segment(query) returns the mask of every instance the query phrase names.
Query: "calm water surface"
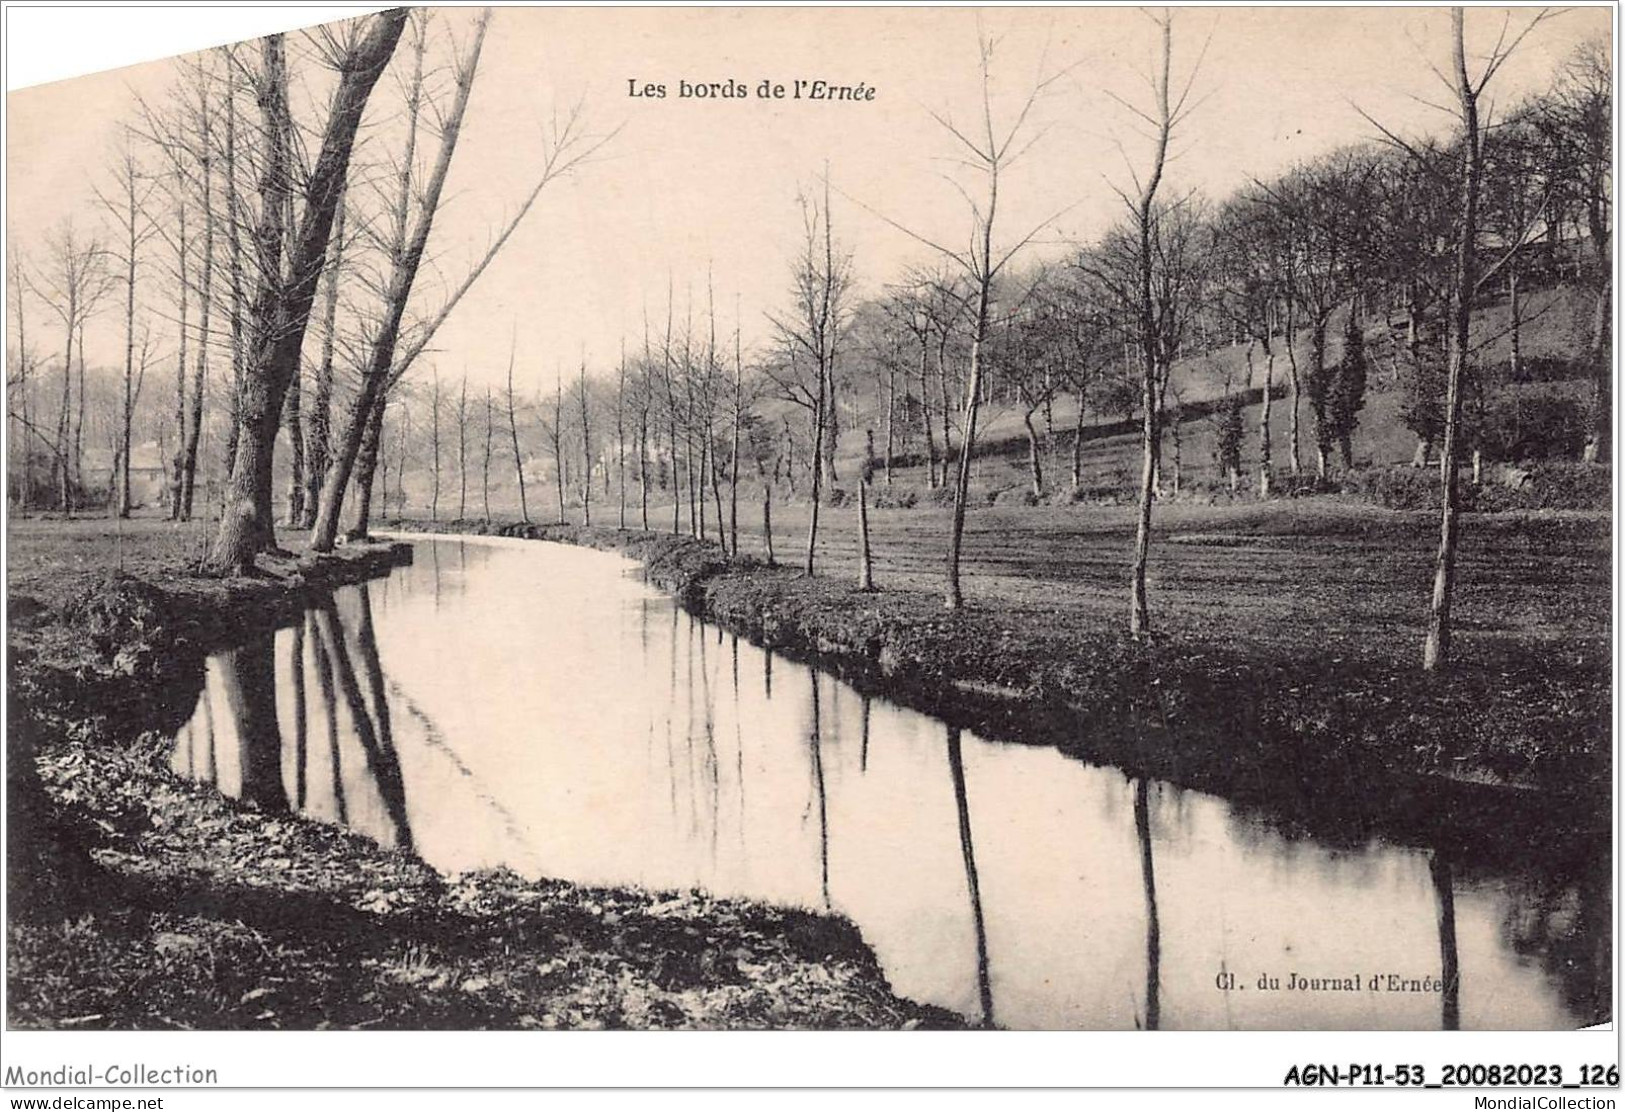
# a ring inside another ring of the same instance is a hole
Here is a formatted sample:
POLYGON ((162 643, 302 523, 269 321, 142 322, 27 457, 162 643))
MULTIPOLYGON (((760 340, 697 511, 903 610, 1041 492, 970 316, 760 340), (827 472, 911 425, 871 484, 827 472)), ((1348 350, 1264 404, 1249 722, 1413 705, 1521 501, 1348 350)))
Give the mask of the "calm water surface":
POLYGON ((1607 1019, 1610 915, 1606 840, 1598 866, 1578 878, 1448 859, 1427 849, 1370 841, 1350 850, 1282 831, 1216 797, 1087 765, 1051 749, 995 743, 854 689, 830 675, 761 650, 683 612, 618 555, 538 542, 420 541, 416 563, 370 584, 342 589, 296 624, 210 658, 195 714, 175 740, 173 768, 235 796, 353 828, 386 845, 408 848, 445 873, 503 865, 529 876, 715 893, 838 911, 857 922, 899 994, 1012 1028, 1568 1028, 1607 1019), (1436 990, 1453 965, 1460 991, 1436 990))

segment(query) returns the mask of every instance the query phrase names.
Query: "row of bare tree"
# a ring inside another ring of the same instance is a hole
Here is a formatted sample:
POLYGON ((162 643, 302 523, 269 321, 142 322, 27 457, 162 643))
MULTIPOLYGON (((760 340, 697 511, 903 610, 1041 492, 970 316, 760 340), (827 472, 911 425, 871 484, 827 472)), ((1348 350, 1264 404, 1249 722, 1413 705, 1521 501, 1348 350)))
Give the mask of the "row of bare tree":
MULTIPOLYGON (((1445 504, 1426 659, 1430 668, 1447 658, 1463 399, 1475 371, 1468 320, 1493 288, 1511 296, 1513 361, 1519 359, 1519 290, 1527 259, 1583 242, 1583 275, 1596 294, 1593 458, 1607 450, 1611 70, 1600 48, 1582 50, 1546 92, 1486 125, 1477 106, 1495 73, 1546 13, 1525 17, 1472 73, 1464 59, 1464 16, 1452 23, 1454 134, 1439 140, 1404 139, 1372 121, 1383 141, 1333 152, 1211 205, 1168 185, 1168 153, 1191 113, 1200 55, 1176 81, 1174 15, 1149 14, 1157 49, 1145 103, 1121 102, 1150 131, 1150 152, 1119 187, 1123 218, 1099 240, 1037 266, 1022 257, 1061 214, 1013 231, 1005 225, 1010 172, 1042 136, 1035 108, 1068 69, 1042 69, 1007 112, 994 104, 995 39, 980 38, 980 103, 972 125, 935 116, 957 165, 967 225, 950 236, 925 233, 849 197, 856 207, 913 239, 932 261, 866 300, 858 298, 853 256, 836 226, 830 169, 801 197, 802 235, 783 312, 769 314, 773 341, 746 361, 737 304, 732 337, 719 336, 714 280, 668 287, 664 311, 611 367, 556 366, 551 392, 516 388, 517 342, 510 352, 505 388, 470 399, 466 376, 451 395, 437 369, 409 380, 442 325, 547 187, 600 149, 575 112, 556 122, 530 194, 456 279, 415 295, 475 82, 490 12, 458 25, 451 16, 393 11, 304 35, 291 62, 283 35, 187 61, 167 104, 143 106, 100 199, 109 231, 91 238, 66 225, 23 283, 61 322, 60 402, 42 421, 19 291, 14 415, 65 509, 77 498, 85 392, 84 321, 123 293, 122 512, 128 513, 131 429, 148 368, 174 357, 172 513, 192 515, 206 393, 224 394, 223 501, 212 561, 239 570, 275 545, 271 466, 281 432, 289 445, 288 523, 311 530, 317 552, 335 545, 347 500, 358 532, 367 530, 376 475, 393 461, 398 491, 414 455, 429 478, 429 512, 439 517, 447 456, 456 442, 458 518, 467 515, 474 436, 486 517, 495 456, 510 456, 521 517, 530 520, 538 434, 561 520, 615 502, 616 524, 650 527, 652 510, 669 499, 670 526, 739 550, 739 487, 759 485, 770 554, 773 489, 805 479, 810 506, 804 568, 815 570, 821 509, 841 481, 838 443, 864 437, 857 483, 866 586, 869 481, 923 455, 926 484, 951 500, 944 601, 958 609, 963 531, 979 425, 990 402, 1013 405, 1027 430, 1033 495, 1041 495, 1056 398, 1073 396, 1072 483, 1082 481, 1085 414, 1135 417, 1142 441, 1128 624, 1137 637, 1152 630, 1145 580, 1171 413, 1177 483, 1179 434, 1172 368, 1188 351, 1237 342, 1262 372, 1258 492, 1267 498, 1278 358, 1285 357, 1291 473, 1305 473, 1299 411, 1307 406, 1319 476, 1339 448, 1347 465, 1365 390, 1360 324, 1401 314, 1407 338, 1399 353, 1433 405, 1412 407, 1423 460, 1438 443, 1445 504), (210 373, 222 348, 230 371, 210 373)), ((33 453, 23 451, 22 498, 34 498, 33 453)))
MULTIPOLYGON (((335 544, 348 495, 358 503, 355 527, 365 533, 384 408, 444 323, 550 184, 583 164, 608 137, 587 135, 579 109, 554 118, 530 191, 461 274, 414 297, 467 115, 491 12, 471 17, 398 10, 183 59, 172 94, 162 104, 143 104, 126 131, 108 186, 97 194, 109 219, 107 233, 89 237, 67 224, 51 237, 43 266, 10 257, 19 320, 13 415, 44 454, 60 508, 75 508, 85 392, 82 350, 85 320, 121 293, 125 356, 118 512, 129 514, 133 423, 158 332, 175 357, 174 455, 169 504, 177 520, 193 516, 206 397, 217 389, 224 403, 222 512, 210 559, 219 567, 243 569, 275 545, 272 480, 279 434, 289 446, 288 525, 310 529, 315 551, 335 544), (54 428, 39 419, 25 303, 31 294, 63 321, 62 397, 54 428), (77 410, 72 403, 74 342, 79 343, 77 410), (306 344, 314 316, 319 339, 306 344)), ((23 450, 23 504, 36 497, 32 452, 23 450)))

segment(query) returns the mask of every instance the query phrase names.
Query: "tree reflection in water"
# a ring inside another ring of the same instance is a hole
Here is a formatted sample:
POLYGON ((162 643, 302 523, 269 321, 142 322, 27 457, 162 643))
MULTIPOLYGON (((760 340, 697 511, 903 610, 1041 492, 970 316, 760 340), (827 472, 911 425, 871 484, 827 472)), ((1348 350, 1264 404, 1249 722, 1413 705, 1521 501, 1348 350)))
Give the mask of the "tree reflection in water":
POLYGON ((301 812, 305 811, 307 798, 307 719, 304 664, 305 621, 302 616, 293 628, 289 654, 289 666, 292 679, 295 714, 294 719, 294 759, 295 781, 294 808, 301 812))
POLYGON ((983 1026, 992 1027, 995 1023, 986 930, 974 849, 963 760, 961 729, 950 724, 947 728, 947 753, 957 812, 960 844, 972 914, 976 945, 977 983, 983 1026))
POLYGON ((1460 1026, 1459 992, 1460 980, 1453 881, 1449 862, 1437 851, 1430 855, 1429 867, 1435 893, 1441 961, 1441 979, 1443 986, 1441 1009, 1441 1025, 1443 1030, 1458 1030, 1460 1026))
POLYGON ((171 757, 175 770, 275 810, 296 809, 441 862, 502 864, 585 883, 642 883, 831 909, 854 919, 902 994, 961 1009, 972 1022, 1018 1026, 1239 1027, 1367 1018, 1341 1001, 1196 994, 1217 969, 1270 960, 1312 929, 1339 953, 1393 955, 1409 971, 1441 971, 1442 998, 1404 1000, 1403 1022, 1425 1027, 1505 1025, 1520 1018, 1506 1002, 1526 991, 1547 1026, 1609 1019, 1611 888, 1606 843, 1572 830, 1565 840, 1529 839, 1513 854, 1348 821, 1333 838, 1257 801, 1237 804, 1201 791, 980 737, 729 636, 652 593, 615 600, 603 623, 625 632, 598 657, 571 661, 601 686, 581 685, 589 695, 623 684, 627 695, 613 717, 572 703, 570 684, 526 703, 524 666, 490 689, 461 690, 414 640, 444 636, 442 651, 523 662, 575 648, 592 610, 560 641, 545 609, 516 620, 535 569, 529 551, 469 586, 458 547, 369 589, 346 588, 308 612, 303 624, 210 657, 205 690, 171 757), (513 620, 513 644, 489 645, 492 615, 513 620), (953 797, 932 791, 946 759, 953 797), (975 826, 967 794, 970 768, 979 784, 975 826), (578 745, 582 723, 601 730, 590 750, 578 745), (1000 978, 995 1002, 991 947, 998 945, 1000 978), (1059 940, 1086 935, 1088 951, 1059 940), (1162 946, 1162 921, 1179 945, 1162 946))
POLYGON ((1149 805, 1149 783, 1142 777, 1135 780, 1134 793, 1134 815, 1139 848, 1146 913, 1146 990, 1144 1024, 1146 1030, 1157 1030, 1160 1026, 1160 966, 1161 962, 1160 929, 1155 881, 1149 805))
POLYGON ((287 811, 289 806, 282 778, 281 741, 277 717, 273 634, 267 633, 221 655, 220 675, 225 704, 235 726, 239 743, 240 797, 269 811, 287 811))
POLYGON ((826 790, 822 753, 822 722, 819 672, 808 668, 811 685, 811 724, 810 735, 811 767, 818 818, 821 891, 823 906, 827 909, 831 908, 829 863, 829 839, 826 790))
POLYGON ((351 734, 363 754, 366 771, 388 818, 393 845, 409 851, 414 847, 403 776, 392 735, 385 678, 373 626, 371 598, 363 585, 356 593, 355 652, 346 638, 339 608, 329 595, 288 630, 287 661, 292 732, 284 739, 278 714, 275 633, 266 633, 211 658, 212 684, 207 676, 196 713, 178 741, 187 755, 182 769, 192 778, 223 787, 217 757, 217 714, 223 713, 235 742, 239 779, 235 794, 265 811, 309 813, 316 802, 310 789, 316 750, 310 743, 311 708, 306 669, 313 673, 327 740, 325 755, 335 818, 346 825, 351 820, 350 791, 346 789, 340 711, 347 712, 351 734), (196 752, 196 736, 202 732, 206 746, 201 768, 196 752), (288 773, 292 781, 292 800, 289 795, 288 773))

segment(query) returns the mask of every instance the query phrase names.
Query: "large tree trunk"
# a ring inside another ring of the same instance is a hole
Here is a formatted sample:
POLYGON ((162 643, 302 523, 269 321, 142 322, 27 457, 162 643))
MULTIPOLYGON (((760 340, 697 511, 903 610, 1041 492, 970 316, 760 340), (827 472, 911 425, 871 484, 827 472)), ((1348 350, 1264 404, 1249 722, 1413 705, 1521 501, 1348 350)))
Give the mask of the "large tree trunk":
POLYGON ((302 408, 302 372, 296 372, 291 379, 284 406, 284 421, 289 439, 289 480, 287 492, 287 522, 290 527, 299 528, 305 520, 306 463, 302 408))
MULTIPOLYGON (((380 398, 369 415, 358 454, 355 477, 356 493, 356 512, 355 521, 349 535, 353 539, 361 540, 367 537, 370 524, 370 513, 376 474, 379 465, 383 435, 383 425, 387 401, 380 398)), ((387 502, 387 476, 384 485, 387 502)))
POLYGON ((342 193, 335 212, 334 228, 326 262, 321 351, 314 378, 312 396, 304 424, 304 466, 305 470, 304 517, 294 523, 301 528, 313 526, 322 486, 329 466, 331 433, 331 420, 339 281, 344 248, 345 224, 345 202, 342 193))
POLYGON ((262 477, 268 494, 271 461, 283 399, 298 362, 353 144, 365 106, 400 37, 409 13, 401 8, 378 14, 345 60, 318 156, 307 187, 305 211, 287 280, 274 279, 281 254, 281 199, 291 168, 276 151, 286 147, 287 84, 281 36, 266 38, 267 71, 264 109, 271 150, 261 188, 267 202, 262 213, 261 257, 269 266, 255 305, 252 352, 245 368, 244 400, 239 422, 239 453, 228 482, 224 507, 211 558, 215 566, 247 570, 257 554, 272 542, 272 525, 259 502, 262 477))
MULTIPOLYGON (((311 540, 312 551, 330 551, 335 538, 346 487, 355 462, 366 416, 377 397, 385 395, 406 364, 396 367, 396 350, 407 305, 423 255, 458 140, 488 24, 488 12, 477 21, 475 36, 466 56, 455 71, 456 94, 451 108, 442 121, 437 157, 421 195, 419 220, 409 229, 411 191, 411 152, 415 145, 418 96, 421 88, 422 42, 419 38, 409 123, 408 154, 401 167, 401 193, 397 204, 396 253, 385 297, 384 316, 374 340, 359 392, 349 411, 345 432, 325 476, 311 540)), ((513 419, 510 395, 510 424, 513 419)))

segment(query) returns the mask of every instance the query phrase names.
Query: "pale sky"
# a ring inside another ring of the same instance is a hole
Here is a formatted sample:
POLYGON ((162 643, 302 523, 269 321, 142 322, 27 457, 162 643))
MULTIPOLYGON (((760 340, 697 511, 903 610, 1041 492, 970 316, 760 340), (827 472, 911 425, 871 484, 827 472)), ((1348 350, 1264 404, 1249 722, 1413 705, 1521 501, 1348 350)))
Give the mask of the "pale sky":
MULTIPOLYGON (((1032 121, 1044 134, 1001 185, 999 228, 1012 237, 1065 210, 1038 253, 1095 236, 1121 209, 1110 188, 1146 159, 1134 119, 1110 94, 1144 106, 1156 28, 1137 8, 1052 9, 500 8, 493 22, 443 211, 430 246, 454 275, 524 194, 537 164, 542 123, 553 109, 582 97, 594 130, 622 129, 600 161, 550 189, 437 338, 435 360, 444 374, 494 382, 505 372, 509 332, 516 326, 521 386, 551 386, 556 362, 572 370, 584 349, 595 370, 609 371, 623 335, 637 348, 644 304, 661 320, 669 273, 681 304, 690 285, 701 313, 707 265, 714 272, 721 335, 730 335, 737 294, 747 348, 769 334, 764 314, 784 304, 800 225, 796 196, 828 163, 835 186, 836 235, 851 249, 862 291, 872 292, 929 254, 847 197, 943 243, 962 244, 969 228, 963 200, 943 176, 956 142, 931 119, 930 109, 967 121, 978 105, 977 24, 1002 38, 994 60, 996 118, 1011 111, 1047 48, 1048 68, 1072 67, 1039 103, 1032 121), (877 97, 863 103, 679 99, 678 81, 722 82, 732 78, 753 89, 764 79, 868 83, 877 97), (666 84, 665 99, 628 97, 630 80, 666 84)), ((1218 199, 1252 176, 1267 177, 1298 159, 1373 135, 1355 105, 1401 133, 1446 132, 1450 120, 1425 102, 1447 97, 1428 64, 1447 68, 1447 8, 1185 8, 1176 12, 1174 71, 1179 82, 1207 43, 1193 98, 1203 98, 1176 139, 1169 189, 1199 188, 1218 199)), ((138 90, 151 96, 170 80, 169 64, 154 63, 9 93, 7 230, 28 251, 58 219, 98 220, 90 186, 106 179, 108 149, 138 90)), ((1610 34, 1610 7, 1577 7, 1536 29, 1490 87, 1497 104, 1547 84, 1555 65, 1581 40, 1610 34)), ((91 363, 114 363, 121 355, 119 314, 109 311, 90 333, 91 363)), ((1469 51, 1485 52, 1501 29, 1504 9, 1469 9, 1469 51)), ((426 280, 414 304, 438 302, 432 280, 426 280)), ((386 80, 375 93, 375 109, 394 92, 386 80)), ((1514 28, 1534 10, 1517 9, 1514 28)))

